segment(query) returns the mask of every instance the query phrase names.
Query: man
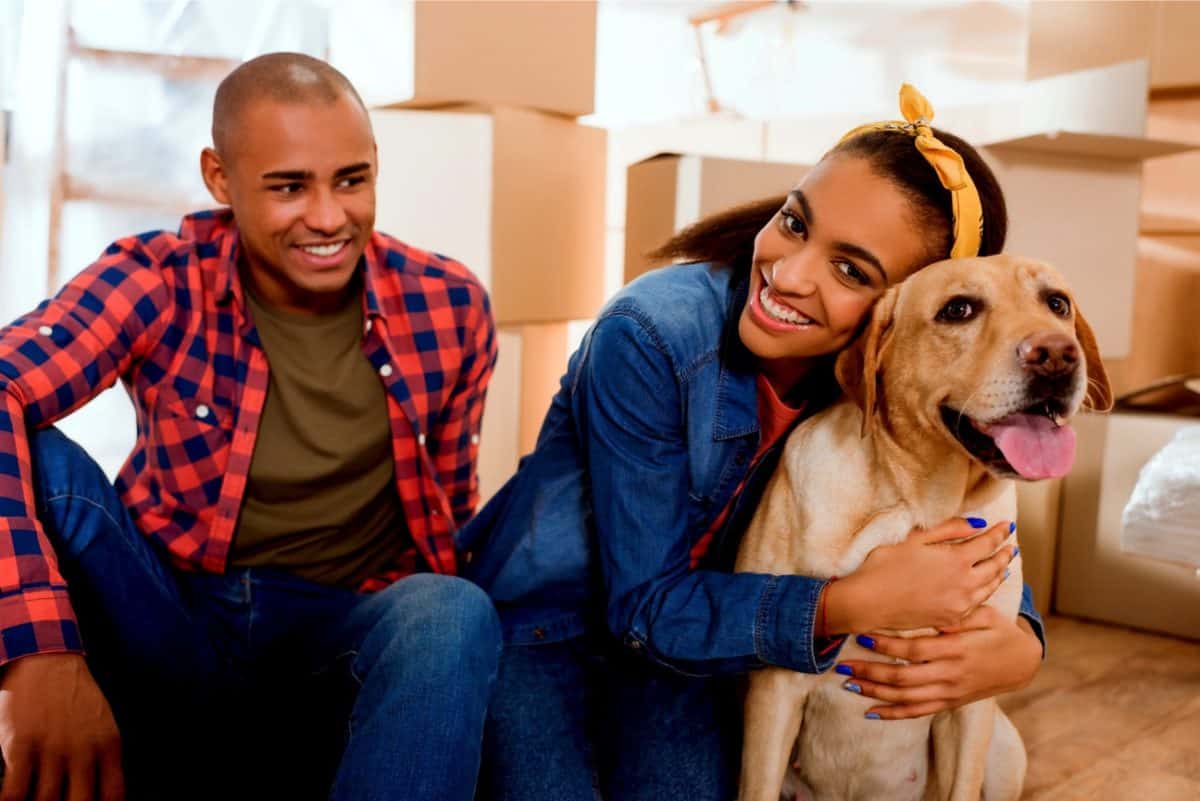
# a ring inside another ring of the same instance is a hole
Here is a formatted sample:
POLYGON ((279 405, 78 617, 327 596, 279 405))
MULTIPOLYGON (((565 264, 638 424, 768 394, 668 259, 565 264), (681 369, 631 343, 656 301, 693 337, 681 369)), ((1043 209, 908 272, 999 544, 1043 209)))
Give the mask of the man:
POLYGON ((486 595, 454 574, 453 532, 477 502, 475 464, 485 389, 495 360, 494 328, 485 290, 464 266, 374 232, 376 150, 367 111, 346 78, 320 60, 282 52, 247 61, 221 82, 214 105, 212 146, 200 156, 203 178, 214 199, 230 208, 185 217, 178 234, 158 232, 120 240, 53 298, 0 332, 0 748, 7 768, 0 799, 232 798, 469 798, 473 793, 485 707, 500 648, 499 626, 486 595), (138 441, 114 488, 80 448, 49 426, 121 378, 137 406, 138 441))

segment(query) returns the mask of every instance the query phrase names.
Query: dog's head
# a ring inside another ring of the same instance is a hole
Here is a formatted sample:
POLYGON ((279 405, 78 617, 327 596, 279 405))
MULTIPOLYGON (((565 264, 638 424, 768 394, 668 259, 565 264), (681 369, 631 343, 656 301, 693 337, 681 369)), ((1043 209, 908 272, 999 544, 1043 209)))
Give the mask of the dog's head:
POLYGON ((946 261, 928 266, 883 295, 861 335, 837 360, 837 380, 864 411, 864 434, 882 424, 897 438, 942 436, 998 476, 1036 479, 1065 475, 1074 458, 1074 433, 1065 423, 1082 407, 1106 412, 1112 406, 1112 394, 1093 334, 1061 275, 1047 264, 1008 255, 946 261))

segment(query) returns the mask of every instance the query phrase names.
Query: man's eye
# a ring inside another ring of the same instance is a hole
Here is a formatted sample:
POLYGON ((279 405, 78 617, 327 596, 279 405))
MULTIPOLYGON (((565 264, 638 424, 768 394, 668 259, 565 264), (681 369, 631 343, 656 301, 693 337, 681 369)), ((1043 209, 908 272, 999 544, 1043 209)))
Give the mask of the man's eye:
POLYGON ((288 195, 296 193, 302 189, 302 184, 295 182, 292 183, 276 185, 270 187, 271 190, 279 194, 288 195))

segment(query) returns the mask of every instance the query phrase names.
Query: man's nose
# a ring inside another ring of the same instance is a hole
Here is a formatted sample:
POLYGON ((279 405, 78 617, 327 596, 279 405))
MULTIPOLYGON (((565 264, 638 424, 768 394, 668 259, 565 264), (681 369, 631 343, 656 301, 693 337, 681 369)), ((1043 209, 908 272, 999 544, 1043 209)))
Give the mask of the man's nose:
POLYGON ((325 234, 333 234, 339 232, 343 227, 347 219, 344 209, 333 192, 329 189, 317 189, 312 192, 306 209, 305 224, 313 231, 325 234))

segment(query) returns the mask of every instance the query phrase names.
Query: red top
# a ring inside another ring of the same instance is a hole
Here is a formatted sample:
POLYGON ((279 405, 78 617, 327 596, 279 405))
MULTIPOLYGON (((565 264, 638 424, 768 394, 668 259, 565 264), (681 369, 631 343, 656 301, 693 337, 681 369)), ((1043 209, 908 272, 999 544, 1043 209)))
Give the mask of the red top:
POLYGON ((789 407, 777 394, 765 376, 760 373, 757 377, 757 402, 760 427, 760 444, 744 476, 725 507, 693 547, 691 553, 691 566, 694 570, 707 551, 715 535, 724 525, 745 485, 745 481, 766 451, 790 430, 792 426, 803 413, 805 408, 803 404, 798 408, 789 407))

